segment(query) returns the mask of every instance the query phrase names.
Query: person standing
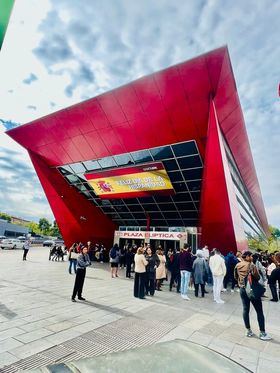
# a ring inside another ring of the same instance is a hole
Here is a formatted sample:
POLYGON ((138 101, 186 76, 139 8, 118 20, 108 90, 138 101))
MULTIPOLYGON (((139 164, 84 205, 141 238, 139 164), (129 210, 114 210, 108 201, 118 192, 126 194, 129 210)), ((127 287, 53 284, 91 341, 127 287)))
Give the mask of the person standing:
POLYGON ((148 246, 146 250, 146 254, 145 257, 148 263, 146 267, 146 272, 145 291, 146 289, 145 294, 153 296, 155 291, 156 272, 156 268, 160 265, 160 261, 156 253, 152 254, 152 249, 148 246))
POLYGON ((193 265, 193 274, 195 290, 195 297, 198 297, 199 287, 200 284, 202 297, 204 297, 205 291, 205 284, 207 277, 207 268, 206 261, 203 256, 204 255, 200 252, 197 253, 197 258, 194 260, 193 265))
POLYGON ((31 241, 30 240, 26 240, 24 243, 23 248, 24 252, 23 253, 23 261, 26 261, 26 258, 29 251, 31 245, 31 241))
POLYGON ((126 263, 126 278, 131 278, 131 275, 132 265, 134 261, 134 255, 132 247, 129 247, 127 250, 125 259, 126 263))
POLYGON ((119 257, 119 248, 118 244, 114 244, 114 245, 111 249, 109 254, 111 266, 111 277, 114 278, 118 277, 118 273, 119 257))
MULTIPOLYGON (((250 274, 252 283, 258 286, 262 286, 258 283, 260 278, 257 267, 253 262, 252 253, 249 251, 245 251, 242 255, 243 260, 236 265, 234 272, 235 278, 237 281, 240 288, 240 295, 242 303, 243 309, 243 318, 246 329, 247 329, 246 334, 247 337, 255 336, 251 329, 249 315, 251 302, 258 316, 257 317, 260 331, 259 338, 265 341, 273 339, 265 332, 265 320, 262 306, 261 293, 257 294, 255 290, 253 297, 248 295, 246 289, 249 280, 248 279, 250 274)), ((254 291, 252 287, 253 294, 254 291)))
POLYGON ((75 243, 70 247, 69 252, 69 269, 68 267, 69 274, 72 274, 72 265, 74 268, 75 275, 77 271, 76 269, 77 265, 77 261, 78 255, 77 248, 78 244, 76 243, 75 243))
POLYGON ((134 297, 140 298, 141 299, 145 299, 145 287, 146 267, 148 263, 149 262, 145 259, 143 247, 138 247, 137 252, 134 257, 135 267, 134 272, 135 270, 134 289, 134 297))
POLYGON ((227 287, 229 282, 231 283, 231 291, 233 294, 236 283, 234 276, 234 269, 238 261, 233 252, 229 252, 225 257, 226 270, 226 274, 223 281, 223 286, 225 291, 227 291, 227 287))
POLYGON ((173 284, 176 283, 177 293, 180 293, 181 278, 180 271, 180 248, 178 247, 171 257, 170 260, 170 265, 171 277, 169 286, 169 290, 172 291, 173 284))
POLYGON ((166 258, 161 249, 161 246, 159 246, 157 251, 156 252, 160 262, 156 269, 156 289, 159 291, 161 291, 161 285, 164 279, 166 279, 166 258))
POLYGON ((191 248, 186 244, 185 243, 183 249, 180 253, 179 259, 180 263, 181 283, 181 297, 186 300, 190 300, 190 299, 187 294, 192 270, 192 265, 193 263, 191 253, 191 248))
POLYGON ((214 249, 215 254, 210 258, 210 264, 209 262, 210 267, 213 277, 213 291, 214 301, 219 304, 223 304, 224 302, 221 298, 221 291, 222 289, 224 276, 226 275, 226 268, 224 259, 221 255, 221 253, 218 249, 214 249))
POLYGON ((273 267, 271 266, 272 271, 270 273, 269 279, 268 281, 272 296, 272 299, 269 300, 273 302, 278 302, 277 287, 277 282, 278 280, 279 300, 280 298, 280 253, 279 253, 275 255, 274 260, 274 265, 273 267))
POLYGON ((87 267, 91 265, 90 259, 88 253, 88 249, 87 247, 83 247, 81 252, 82 253, 78 255, 77 262, 77 269, 74 287, 72 297, 72 302, 76 302, 75 298, 78 294, 78 299, 83 301, 86 299, 82 297, 82 294, 84 282, 84 281, 86 273, 86 267, 87 267))

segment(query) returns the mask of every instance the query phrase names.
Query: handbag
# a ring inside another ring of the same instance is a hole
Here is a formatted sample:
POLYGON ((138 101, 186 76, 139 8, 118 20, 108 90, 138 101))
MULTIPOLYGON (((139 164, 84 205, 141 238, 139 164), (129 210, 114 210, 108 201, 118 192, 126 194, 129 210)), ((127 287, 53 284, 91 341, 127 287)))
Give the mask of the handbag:
POLYGON ((79 255, 78 253, 72 252, 71 251, 70 259, 77 259, 79 255))
POLYGON ((245 281, 246 285, 245 287, 246 293, 250 300, 260 300, 263 295, 264 295, 265 291, 265 287, 258 282, 258 280, 255 280, 253 277, 251 272, 249 272, 249 273, 246 280, 245 281))

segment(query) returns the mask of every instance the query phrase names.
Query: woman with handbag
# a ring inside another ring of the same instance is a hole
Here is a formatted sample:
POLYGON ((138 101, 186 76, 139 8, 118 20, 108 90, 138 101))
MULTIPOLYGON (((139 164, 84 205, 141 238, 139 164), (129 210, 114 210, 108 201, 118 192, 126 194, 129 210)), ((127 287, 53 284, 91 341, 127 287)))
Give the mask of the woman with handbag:
POLYGON ((262 340, 267 341, 273 339, 265 332, 265 320, 263 312, 261 296, 264 294, 264 288, 259 282, 260 276, 257 268, 255 264, 253 263, 252 252, 246 250, 242 255, 243 260, 238 263, 235 268, 234 273, 235 278, 238 282, 240 289, 240 296, 242 301, 243 309, 243 318, 246 329, 247 329, 246 334, 247 337, 253 337, 254 335, 251 329, 249 315, 251 302, 255 309, 257 316, 260 331, 259 338, 262 340))
POLYGON ((74 267, 74 271, 76 275, 76 273, 77 259, 79 254, 78 253, 77 248, 78 244, 76 243, 75 243, 70 247, 69 252, 69 269, 69 274, 72 274, 72 266, 74 267))

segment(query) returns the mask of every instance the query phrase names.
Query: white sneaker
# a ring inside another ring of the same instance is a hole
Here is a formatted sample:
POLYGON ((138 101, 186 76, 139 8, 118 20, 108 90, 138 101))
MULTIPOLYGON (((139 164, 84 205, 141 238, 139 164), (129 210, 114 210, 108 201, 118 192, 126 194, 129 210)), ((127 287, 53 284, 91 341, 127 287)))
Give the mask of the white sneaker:
POLYGON ((234 291, 235 290, 231 289, 231 293, 234 293, 234 291))
POLYGON ((265 332, 261 332, 259 336, 259 340, 260 339, 264 341, 268 341, 272 339, 273 338, 266 333, 265 332))
POLYGON ((222 300, 216 300, 216 303, 219 304, 223 304, 226 303, 222 300))
POLYGON ((223 292, 227 292, 227 289, 224 288, 220 291, 223 292))
POLYGON ((240 293, 240 289, 238 287, 235 291, 239 293, 240 293))
POLYGON ((189 301, 190 299, 186 294, 184 298, 184 299, 189 301))

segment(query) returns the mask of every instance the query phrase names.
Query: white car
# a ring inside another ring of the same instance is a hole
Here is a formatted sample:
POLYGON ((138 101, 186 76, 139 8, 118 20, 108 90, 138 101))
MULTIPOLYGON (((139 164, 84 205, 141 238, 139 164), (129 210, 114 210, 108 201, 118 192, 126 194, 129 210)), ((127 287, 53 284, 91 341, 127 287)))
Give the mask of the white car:
POLYGON ((2 249, 17 249, 22 249, 25 243, 17 239, 4 239, 0 244, 2 249))

